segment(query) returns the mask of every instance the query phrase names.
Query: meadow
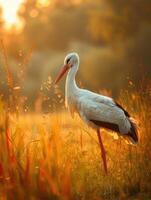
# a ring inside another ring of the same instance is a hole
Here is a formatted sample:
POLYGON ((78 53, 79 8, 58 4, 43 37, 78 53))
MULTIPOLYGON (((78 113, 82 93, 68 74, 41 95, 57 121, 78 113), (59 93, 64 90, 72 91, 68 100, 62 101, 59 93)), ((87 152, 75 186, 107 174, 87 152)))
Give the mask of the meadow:
POLYGON ((151 1, 133 0, 122 1, 100 0, 14 0, 10 6, 10 0, 0 0, 0 200, 130 200, 151 200, 151 104, 151 14, 151 1), (54 87, 52 83, 63 62, 65 55, 70 52, 77 52, 80 57, 80 67, 76 79, 78 85, 93 91, 114 97, 116 101, 124 107, 136 121, 139 141, 137 145, 128 145, 124 139, 119 137, 113 132, 102 129, 102 137, 107 154, 108 174, 105 174, 102 161, 97 137, 95 131, 87 127, 77 115, 73 120, 64 105, 64 81, 58 86, 54 87))
POLYGON ((93 130, 89 128, 76 116, 73 120, 69 114, 65 109, 59 112, 55 111, 46 114, 30 112, 25 113, 11 112, 3 101, 0 102, 0 184, 0 200, 20 200, 24 199, 33 200, 61 200, 81 200, 130 199, 140 199, 144 200, 151 199, 151 147, 150 143, 151 137, 151 123, 150 90, 143 94, 136 92, 132 93, 125 91, 120 94, 119 102, 128 109, 137 122, 139 135, 139 143, 135 146, 129 145, 121 138, 113 137, 109 135, 110 131, 102 129, 102 135, 107 154, 108 172, 108 176, 104 172, 99 147, 96 134, 93 130))

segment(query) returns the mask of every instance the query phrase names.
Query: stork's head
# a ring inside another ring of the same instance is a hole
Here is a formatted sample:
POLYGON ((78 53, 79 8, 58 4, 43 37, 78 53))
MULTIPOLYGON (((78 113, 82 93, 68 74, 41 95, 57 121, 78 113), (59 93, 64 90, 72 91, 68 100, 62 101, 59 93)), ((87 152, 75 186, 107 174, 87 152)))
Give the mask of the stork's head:
POLYGON ((56 78, 55 83, 56 84, 63 76, 67 71, 71 69, 78 68, 79 62, 79 58, 78 54, 73 52, 74 53, 70 53, 65 57, 64 62, 64 64, 61 69, 56 78))
POLYGON ((74 53, 71 53, 67 54, 67 55, 64 60, 64 65, 69 64, 71 68, 72 67, 75 65, 78 65, 79 63, 79 58, 78 54, 73 52, 74 53))

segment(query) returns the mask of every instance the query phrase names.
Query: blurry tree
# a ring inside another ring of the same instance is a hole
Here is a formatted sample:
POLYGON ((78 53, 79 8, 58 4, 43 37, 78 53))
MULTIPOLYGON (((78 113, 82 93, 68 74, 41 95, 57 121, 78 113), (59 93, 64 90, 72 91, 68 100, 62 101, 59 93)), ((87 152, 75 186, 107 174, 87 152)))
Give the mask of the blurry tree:
POLYGON ((18 13, 18 14, 22 20, 24 24, 24 26, 22 32, 24 38, 24 42, 25 48, 30 47, 36 48, 38 47, 42 49, 44 45, 43 46, 42 39, 43 41, 45 37, 44 36, 45 31, 44 28, 45 27, 41 20, 41 10, 38 6, 38 0, 25 0, 23 4, 22 4, 20 9, 18 13))
POLYGON ((122 64, 127 63, 126 67, 128 72, 127 76, 131 79, 138 85, 142 76, 147 77, 145 76, 151 77, 151 62, 149 54, 151 45, 151 36, 150 38, 151 30, 151 1, 135 0, 129 0, 125 1, 117 0, 114 1, 110 0, 105 1, 100 1, 97 8, 96 7, 92 7, 89 12, 89 25, 88 27, 94 40, 99 43, 103 40, 104 44, 114 48, 114 54, 118 54, 119 50, 125 51, 125 57, 122 64))
POLYGON ((90 12, 90 19, 89 28, 94 39, 99 40, 101 38, 106 41, 104 42, 113 43, 111 44, 116 43, 125 40, 125 38, 134 37, 138 32, 141 28, 144 23, 151 23, 151 1, 135 0, 131 0, 123 1, 119 0, 111 1, 113 0, 108 0, 106 1, 100 1, 98 8, 92 8, 90 12))
MULTIPOLYGON (((113 91, 113 95, 118 95, 119 91, 128 85, 130 79, 138 86, 142 76, 151 77, 151 61, 150 57, 151 47, 151 14, 150 10, 151 6, 151 1, 131 0, 124 1, 116 0, 115 1, 109 0, 53 0, 49 1, 45 4, 41 4, 39 0, 24 0, 18 12, 20 18, 23 22, 23 29, 19 31, 14 27, 8 31, 3 29, 3 23, 0 16, 0 34, 3 33, 10 65, 15 79, 15 83, 21 85, 23 95, 26 95, 30 104, 34 105, 35 99, 40 95, 48 96, 51 102, 55 95, 52 89, 51 93, 47 88, 46 81, 51 74, 53 79, 63 61, 64 56, 70 51, 76 51, 80 54, 81 62, 81 66, 79 70, 78 81, 81 80, 80 85, 84 85, 92 90, 99 90, 105 88, 113 91), (23 80, 21 74, 25 69, 26 75, 23 80), (32 48, 32 57, 28 56, 32 48), (30 62, 28 66, 27 60, 30 62)), ((64 88, 62 81, 61 89, 64 88)), ((3 87, 0 84, 0 89, 3 87)))
POLYGON ((87 21, 86 8, 83 6, 78 6, 72 3, 72 1, 54 1, 52 5, 51 3, 47 6, 42 6, 38 4, 38 0, 31 0, 33 1, 26 0, 22 6, 19 12, 19 16, 24 20, 24 28, 22 32, 24 35, 27 44, 33 45, 33 48, 42 50, 43 49, 49 49, 60 50, 65 49, 72 40, 81 40, 83 41, 88 40, 87 21))
POLYGON ((144 23, 151 23, 151 1, 135 0, 131 0, 123 1, 117 0, 113 1, 111 0, 107 0, 107 1, 109 5, 112 9, 115 16, 114 23, 114 29, 118 34, 118 28, 119 26, 122 31, 123 29, 123 35, 126 37, 132 36, 138 32, 144 23))

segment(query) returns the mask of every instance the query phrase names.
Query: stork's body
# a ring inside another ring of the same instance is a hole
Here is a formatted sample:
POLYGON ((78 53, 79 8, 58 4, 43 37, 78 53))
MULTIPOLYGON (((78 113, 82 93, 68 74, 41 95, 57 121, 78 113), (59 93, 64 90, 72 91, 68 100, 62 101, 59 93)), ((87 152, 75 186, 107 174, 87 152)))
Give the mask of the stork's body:
POLYGON ((104 147, 102 142, 101 137, 99 130, 101 127, 109 129, 116 132, 122 136, 127 136, 130 140, 132 143, 136 143, 138 141, 136 127, 135 129, 135 124, 131 121, 130 116, 127 111, 126 111, 118 104, 111 98, 106 96, 100 95, 84 89, 79 88, 76 84, 75 78, 79 65, 79 57, 76 53, 72 53, 67 55, 64 62, 64 66, 62 70, 59 74, 55 82, 58 82, 66 71, 69 70, 68 73, 66 80, 65 93, 66 91, 66 105, 69 109, 72 116, 73 116, 75 112, 77 112, 83 121, 87 123, 90 127, 94 128, 97 132, 99 140, 103 158, 105 170, 107 172, 106 158, 105 153, 104 147))

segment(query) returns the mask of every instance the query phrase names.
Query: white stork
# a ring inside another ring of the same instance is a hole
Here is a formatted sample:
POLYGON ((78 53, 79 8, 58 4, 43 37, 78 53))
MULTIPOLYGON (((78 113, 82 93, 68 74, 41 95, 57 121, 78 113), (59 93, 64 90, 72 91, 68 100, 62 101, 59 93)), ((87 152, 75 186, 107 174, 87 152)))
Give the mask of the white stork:
POLYGON ((125 110, 116 102, 112 98, 94 93, 90 91, 83 89, 79 88, 76 83, 75 78, 79 65, 79 57, 77 53, 70 53, 65 57, 64 64, 55 80, 55 84, 61 79, 64 74, 68 71, 65 88, 65 92, 66 104, 70 111, 72 116, 77 112, 83 121, 87 123, 91 127, 95 129, 97 133, 102 154, 102 157, 105 171, 107 174, 107 168, 105 148, 104 148, 101 137, 100 130, 101 127, 117 132, 121 136, 127 136, 127 137, 131 143, 135 144, 138 142, 137 131, 135 124, 130 118, 129 113, 125 110))

